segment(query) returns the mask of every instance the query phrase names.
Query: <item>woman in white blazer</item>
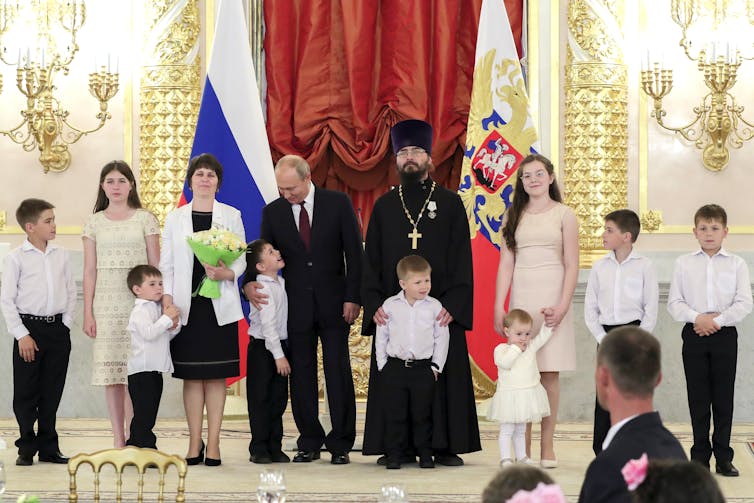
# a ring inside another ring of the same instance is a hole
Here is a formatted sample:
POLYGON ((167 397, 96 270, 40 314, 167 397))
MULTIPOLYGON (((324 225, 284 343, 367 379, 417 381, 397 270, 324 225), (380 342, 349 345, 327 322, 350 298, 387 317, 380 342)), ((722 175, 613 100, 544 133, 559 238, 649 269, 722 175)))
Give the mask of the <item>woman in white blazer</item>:
POLYGON ((202 154, 191 159, 187 174, 188 185, 193 194, 192 201, 168 214, 163 231, 160 266, 163 276, 164 294, 163 305, 174 304, 180 311, 181 332, 171 341, 171 354, 174 366, 173 376, 184 380, 183 396, 190 437, 187 459, 188 464, 193 465, 203 462, 208 466, 217 466, 221 464, 219 440, 226 393, 226 378, 239 375, 238 320, 244 318, 236 279, 245 272, 246 263, 244 254, 231 264, 220 263, 217 267, 199 263, 185 240, 195 231, 206 230, 214 226, 231 231, 246 240, 240 212, 232 207, 216 201, 215 196, 222 182, 223 168, 216 158, 210 154, 202 154), (220 298, 212 299, 192 295, 205 275, 209 278, 220 282, 220 298), (208 434, 205 457, 205 445, 201 435, 203 423, 203 411, 206 406, 208 434))

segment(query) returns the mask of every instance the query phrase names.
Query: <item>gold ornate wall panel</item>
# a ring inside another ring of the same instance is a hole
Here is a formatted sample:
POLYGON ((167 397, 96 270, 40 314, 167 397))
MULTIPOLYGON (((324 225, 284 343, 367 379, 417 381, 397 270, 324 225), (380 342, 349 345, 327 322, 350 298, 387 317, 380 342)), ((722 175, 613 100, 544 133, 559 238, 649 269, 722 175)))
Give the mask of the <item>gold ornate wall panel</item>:
POLYGON ((568 7, 568 42, 566 56, 566 98, 564 146, 565 178, 565 202, 575 210, 580 222, 579 240, 581 267, 590 267, 594 259, 604 254, 601 237, 604 215, 612 210, 627 207, 628 121, 628 101, 627 68, 624 62, 622 37, 625 6, 623 0, 570 0, 568 7))
POLYGON ((181 193, 186 169, 190 156, 201 97, 201 77, 199 51, 200 19, 198 0, 163 0, 145 3, 146 43, 143 53, 144 64, 141 69, 140 104, 140 194, 145 206, 156 214, 162 224, 169 211, 175 207, 181 193))

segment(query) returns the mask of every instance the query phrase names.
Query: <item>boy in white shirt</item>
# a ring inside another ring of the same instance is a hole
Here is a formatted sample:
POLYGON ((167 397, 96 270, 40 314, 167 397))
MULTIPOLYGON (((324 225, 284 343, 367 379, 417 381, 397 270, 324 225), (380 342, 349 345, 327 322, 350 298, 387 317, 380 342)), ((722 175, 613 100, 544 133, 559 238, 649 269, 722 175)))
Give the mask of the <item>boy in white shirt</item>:
MULTIPOLYGON (((651 333, 655 326, 658 312, 659 292, 656 273, 650 260, 633 250, 633 245, 636 241, 640 232, 640 219, 636 213, 628 209, 621 209, 609 213, 605 218, 605 229, 602 235, 604 249, 611 251, 608 255, 594 263, 589 276, 585 295, 584 314, 586 325, 599 344, 606 333, 615 328, 627 325, 638 325, 643 329, 651 333)), ((593 450, 596 456, 602 451, 602 446, 611 424, 609 412, 602 408, 595 399, 593 442, 593 450)))
POLYGON ((138 447, 156 448, 156 437, 153 432, 163 389, 162 372, 172 372, 173 368, 170 351, 170 341, 179 331, 179 309, 172 304, 163 310, 161 304, 163 293, 163 284, 161 272, 156 267, 149 265, 138 265, 130 270, 127 276, 127 285, 136 298, 127 327, 131 340, 131 347, 128 362, 128 388, 132 403, 134 413, 130 426, 130 434, 126 444, 138 447))
POLYGON ((694 234, 700 245, 700 250, 676 258, 668 299, 668 311, 675 320, 685 322, 682 332, 683 345, 682 354, 693 435, 691 459, 709 468, 710 457, 714 452, 717 473, 726 476, 738 476, 739 472, 732 463, 734 453, 730 445, 734 398, 734 389, 737 360, 737 331, 736 326, 752 311, 752 295, 748 267, 743 259, 726 251, 721 244, 727 234, 727 214, 723 208, 715 204, 708 204, 698 209, 694 217, 694 234), (709 435, 711 415, 715 425, 711 445, 709 435))
POLYGON ((402 291, 396 295, 386 299, 382 306, 388 317, 387 325, 377 325, 375 347, 381 392, 385 394, 386 414, 385 433, 386 469, 397 469, 401 467, 400 456, 407 448, 409 421, 413 435, 414 447, 419 455, 421 468, 435 468, 432 456, 432 407, 435 383, 444 366, 447 356, 449 340, 449 330, 447 326, 441 326, 437 320, 438 315, 443 308, 440 302, 429 295, 431 287, 431 266, 422 256, 410 255, 398 261, 396 269, 402 291))
POLYGON ((0 301, 8 332, 14 337, 13 365, 13 408, 21 434, 14 444, 18 447, 17 466, 32 466, 34 454, 39 453, 39 461, 63 464, 69 459, 60 453, 56 425, 56 414, 63 392, 71 348, 70 335, 77 293, 69 262, 69 252, 50 243, 56 234, 54 205, 39 199, 25 199, 16 210, 16 219, 27 235, 25 242, 6 256, 4 263, 0 301), (34 431, 35 421, 39 427, 34 431))
POLYGON ((258 309, 250 306, 249 323, 249 342, 247 356, 247 378, 246 382, 248 411, 251 433, 249 448, 251 463, 266 464, 275 462, 286 463, 291 460, 282 450, 283 423, 282 416, 287 406, 288 392, 288 377, 292 371, 288 360, 287 333, 288 303, 284 279, 278 274, 285 264, 279 251, 263 238, 250 243, 247 249, 247 268, 244 280, 244 290, 247 295, 254 293, 253 280, 262 285, 258 291, 267 295, 267 302, 258 309))

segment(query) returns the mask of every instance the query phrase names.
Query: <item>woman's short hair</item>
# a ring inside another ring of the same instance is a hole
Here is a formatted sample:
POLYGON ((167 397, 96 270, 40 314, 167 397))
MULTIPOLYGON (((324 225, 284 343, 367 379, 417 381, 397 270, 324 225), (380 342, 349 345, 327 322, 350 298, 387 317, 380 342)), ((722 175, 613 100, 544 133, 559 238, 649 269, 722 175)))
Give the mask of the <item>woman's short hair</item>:
POLYGON ((223 174, 223 167, 217 158, 213 155, 209 153, 203 153, 194 157, 190 160, 187 175, 187 183, 191 189, 191 179, 196 171, 200 168, 205 168, 214 171, 218 180, 218 190, 222 184, 223 174))

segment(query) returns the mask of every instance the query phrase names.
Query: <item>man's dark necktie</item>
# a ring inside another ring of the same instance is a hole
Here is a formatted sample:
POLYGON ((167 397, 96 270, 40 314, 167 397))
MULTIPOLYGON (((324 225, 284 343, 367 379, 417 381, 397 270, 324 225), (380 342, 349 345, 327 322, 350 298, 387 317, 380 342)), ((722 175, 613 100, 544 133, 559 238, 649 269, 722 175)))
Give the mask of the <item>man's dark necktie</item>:
POLYGON ((305 245, 305 246, 308 251, 310 247, 311 235, 311 229, 309 215, 304 205, 306 203, 302 202, 300 204, 301 209, 299 216, 299 230, 300 236, 305 245))

